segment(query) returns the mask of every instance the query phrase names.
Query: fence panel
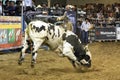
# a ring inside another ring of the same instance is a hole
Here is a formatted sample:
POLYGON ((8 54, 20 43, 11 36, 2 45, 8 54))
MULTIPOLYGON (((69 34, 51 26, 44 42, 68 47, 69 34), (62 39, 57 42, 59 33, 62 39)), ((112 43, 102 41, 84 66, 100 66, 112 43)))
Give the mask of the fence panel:
POLYGON ((113 27, 109 28, 105 27, 107 28, 95 28, 95 40, 116 40, 116 28, 113 27))
POLYGON ((22 41, 22 34, 21 29, 22 31, 21 26, 21 17, 7 16, 0 16, 0 50, 12 49, 16 48, 21 47, 22 41))

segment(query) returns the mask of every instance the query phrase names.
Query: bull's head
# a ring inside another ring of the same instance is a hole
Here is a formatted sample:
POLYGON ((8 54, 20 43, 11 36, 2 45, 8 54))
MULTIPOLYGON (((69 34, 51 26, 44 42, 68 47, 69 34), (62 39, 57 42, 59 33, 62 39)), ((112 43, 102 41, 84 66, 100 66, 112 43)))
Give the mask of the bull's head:
POLYGON ((86 52, 84 57, 81 61, 80 59, 81 66, 82 65, 86 67, 91 67, 91 58, 92 60, 91 54, 88 48, 88 46, 85 46, 85 52, 86 52))

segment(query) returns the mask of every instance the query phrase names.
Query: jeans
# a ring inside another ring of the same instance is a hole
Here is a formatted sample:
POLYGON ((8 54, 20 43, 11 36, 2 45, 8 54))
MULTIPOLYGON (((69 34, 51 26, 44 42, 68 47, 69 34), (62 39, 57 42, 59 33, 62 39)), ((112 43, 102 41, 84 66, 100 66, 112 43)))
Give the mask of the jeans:
POLYGON ((82 34, 82 39, 81 40, 83 44, 88 44, 88 30, 87 32, 83 30, 80 32, 82 32, 81 36, 82 34))

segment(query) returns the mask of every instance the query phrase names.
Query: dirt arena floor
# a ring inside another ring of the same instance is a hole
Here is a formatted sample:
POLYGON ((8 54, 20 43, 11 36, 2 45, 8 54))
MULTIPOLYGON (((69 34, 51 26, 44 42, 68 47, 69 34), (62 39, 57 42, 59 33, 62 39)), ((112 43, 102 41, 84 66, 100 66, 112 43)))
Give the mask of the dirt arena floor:
POLYGON ((22 66, 18 66, 17 61, 19 56, 19 52, 6 54, 1 54, 0 57, 0 80, 120 80, 120 42, 94 42, 89 45, 90 50, 92 54, 93 61, 92 62, 92 67, 86 70, 76 69, 73 68, 69 61, 65 58, 60 57, 54 52, 50 51, 46 51, 42 49, 41 49, 37 52, 39 52, 37 59, 37 62, 35 68, 31 68, 30 66, 31 54, 27 54, 26 57, 25 61, 22 66))

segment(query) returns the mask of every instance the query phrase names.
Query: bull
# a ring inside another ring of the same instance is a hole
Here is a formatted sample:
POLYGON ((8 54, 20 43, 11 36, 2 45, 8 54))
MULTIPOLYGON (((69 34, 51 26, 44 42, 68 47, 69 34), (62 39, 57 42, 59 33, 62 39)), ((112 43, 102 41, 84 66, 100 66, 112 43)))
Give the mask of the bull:
POLYGON ((20 56, 18 62, 19 65, 22 65, 23 60, 24 61, 26 50, 28 49, 29 45, 29 41, 33 42, 32 43, 32 52, 31 50, 32 56, 31 63, 31 67, 35 67, 34 66, 36 62, 37 52, 38 54, 37 50, 41 47, 40 46, 44 44, 50 47, 51 50, 56 50, 54 49, 60 48, 58 49, 62 52, 61 54, 69 59, 73 66, 74 67, 76 67, 76 63, 78 65, 82 65, 86 67, 90 67, 91 65, 91 55, 89 50, 87 48, 87 50, 83 47, 79 38, 71 31, 66 30, 64 27, 55 25, 41 21, 37 20, 38 21, 34 21, 30 22, 28 26, 25 31, 25 38, 22 50, 21 51, 20 56), (60 46, 62 47, 59 47, 60 46))

